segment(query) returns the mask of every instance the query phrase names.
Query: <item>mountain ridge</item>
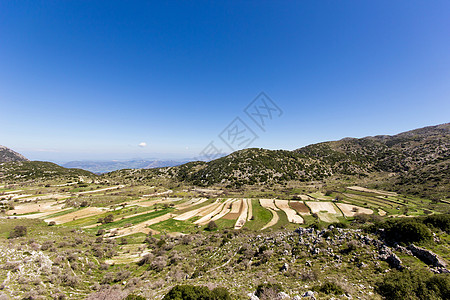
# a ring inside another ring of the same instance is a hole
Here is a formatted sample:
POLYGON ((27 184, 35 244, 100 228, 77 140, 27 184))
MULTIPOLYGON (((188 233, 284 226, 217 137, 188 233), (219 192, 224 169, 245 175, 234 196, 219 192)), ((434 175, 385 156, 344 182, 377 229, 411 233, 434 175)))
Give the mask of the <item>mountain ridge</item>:
POLYGON ((12 150, 11 149, 4 146, 0 145, 0 163, 5 162, 24 161, 29 161, 26 157, 19 153, 12 150))

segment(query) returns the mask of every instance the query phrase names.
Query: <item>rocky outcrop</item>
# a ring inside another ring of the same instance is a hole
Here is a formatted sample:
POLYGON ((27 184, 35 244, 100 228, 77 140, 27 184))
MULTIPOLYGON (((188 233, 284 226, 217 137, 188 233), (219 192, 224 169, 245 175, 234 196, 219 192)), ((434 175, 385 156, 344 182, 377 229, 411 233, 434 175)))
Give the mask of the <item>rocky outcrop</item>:
POLYGON ((437 268, 445 268, 447 267, 447 263, 441 258, 436 254, 429 250, 413 245, 415 244, 410 244, 408 248, 412 253, 415 256, 427 264, 437 268))
POLYGON ((398 256, 394 253, 392 251, 389 247, 385 246, 383 246, 379 251, 379 258, 382 260, 386 261, 391 267, 391 268, 395 268, 400 270, 403 269, 402 262, 398 256))

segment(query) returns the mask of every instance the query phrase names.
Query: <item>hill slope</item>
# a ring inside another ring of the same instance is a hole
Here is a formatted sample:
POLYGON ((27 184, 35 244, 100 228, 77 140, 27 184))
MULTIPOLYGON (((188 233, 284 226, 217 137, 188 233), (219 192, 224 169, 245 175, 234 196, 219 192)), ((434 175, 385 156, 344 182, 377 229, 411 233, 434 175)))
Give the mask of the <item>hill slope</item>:
POLYGON ((319 180, 335 175, 353 175, 366 176, 376 173, 390 173, 390 184, 401 186, 406 184, 407 192, 412 192, 412 185, 418 182, 426 184, 445 195, 449 191, 450 139, 450 123, 427 127, 406 132, 391 136, 380 136, 360 138, 347 138, 337 141, 325 142, 311 145, 292 151, 282 150, 248 149, 237 151, 227 156, 208 162, 194 162, 175 167, 162 168, 153 170, 124 170, 108 174, 107 177, 138 178, 143 179, 149 177, 167 178, 202 186, 217 184, 224 186, 240 186, 246 184, 255 184, 280 183, 292 180, 306 181, 319 180))
POLYGON ((29 160, 22 155, 4 146, 1 146, 0 144, 0 163, 3 162, 23 161, 27 161, 29 160))
POLYGON ((79 169, 67 169, 51 162, 29 161, 22 161, 20 162, 14 162, 0 163, 0 182, 20 182, 34 180, 42 181, 52 179, 69 179, 78 180, 80 176, 85 177, 93 177, 95 175, 87 171, 79 169))

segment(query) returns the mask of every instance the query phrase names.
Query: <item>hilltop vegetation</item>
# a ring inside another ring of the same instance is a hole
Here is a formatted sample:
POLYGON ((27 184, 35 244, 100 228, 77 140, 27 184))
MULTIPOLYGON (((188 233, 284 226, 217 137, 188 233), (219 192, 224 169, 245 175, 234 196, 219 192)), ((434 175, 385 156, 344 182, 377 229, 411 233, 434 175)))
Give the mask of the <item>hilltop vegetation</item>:
POLYGON ((43 181, 52 179, 65 180, 63 179, 72 180, 78 180, 80 176, 89 178, 95 176, 91 172, 79 169, 68 169, 50 162, 28 161, 21 161, 17 162, 0 163, 0 182, 5 182, 10 183, 30 181, 43 181))
POLYGON ((293 151, 282 150, 248 149, 237 151, 227 156, 208 162, 192 162, 180 166, 147 170, 122 170, 105 174, 106 178, 113 180, 125 179, 129 182, 159 179, 167 179, 199 186, 241 187, 245 185, 260 185, 283 184, 291 181, 310 182, 342 177, 375 179, 366 183, 381 186, 385 189, 419 196, 432 197, 440 200, 450 196, 450 123, 418 129, 392 136, 377 136, 358 139, 346 138, 339 141, 326 142, 307 146, 293 151))

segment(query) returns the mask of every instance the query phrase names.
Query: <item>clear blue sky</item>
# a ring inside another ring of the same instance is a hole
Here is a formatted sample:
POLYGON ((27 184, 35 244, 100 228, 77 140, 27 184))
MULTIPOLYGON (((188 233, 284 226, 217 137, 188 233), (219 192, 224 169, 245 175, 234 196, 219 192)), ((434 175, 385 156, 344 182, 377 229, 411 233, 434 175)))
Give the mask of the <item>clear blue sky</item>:
POLYGON ((250 146, 274 149, 294 149, 312 143, 343 138, 395 133, 416 128, 450 121, 450 1, 361 1, 0 1, 0 143, 36 160, 121 159, 137 157, 180 158, 196 156, 212 140, 226 150, 217 135, 236 117, 240 117, 260 137, 250 146), (242 111, 262 90, 283 110, 283 115, 270 121, 264 133, 242 111))

